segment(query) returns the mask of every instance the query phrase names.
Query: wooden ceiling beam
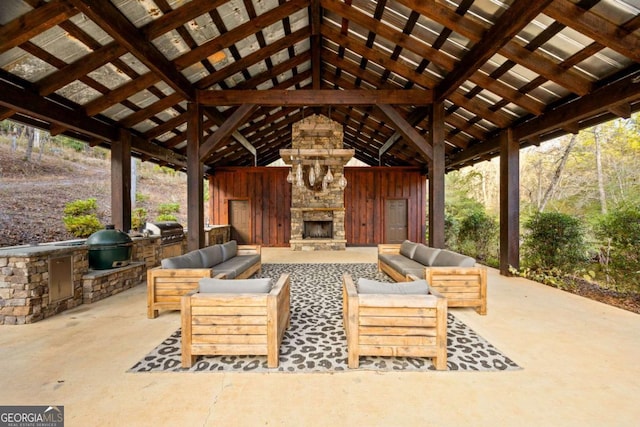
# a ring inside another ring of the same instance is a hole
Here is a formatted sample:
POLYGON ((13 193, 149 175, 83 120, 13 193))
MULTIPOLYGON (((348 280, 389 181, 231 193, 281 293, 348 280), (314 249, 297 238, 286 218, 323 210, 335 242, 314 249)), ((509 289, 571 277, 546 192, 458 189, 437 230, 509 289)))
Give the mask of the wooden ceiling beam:
POLYGON ((281 63, 274 66, 274 67, 254 76, 250 79, 236 85, 234 89, 238 90, 249 89, 255 89, 261 84, 271 79, 289 71, 311 60, 311 56, 309 52, 303 52, 281 63))
POLYGON ((125 100, 131 96, 161 80, 155 73, 150 72, 126 83, 116 88, 103 96, 93 100, 84 105, 85 112, 89 116, 94 116, 114 105, 125 100))
POLYGON ((360 56, 379 65, 384 68, 389 70, 416 84, 428 89, 432 89, 437 85, 437 81, 432 77, 426 74, 419 73, 412 68, 397 61, 390 59, 388 55, 377 49, 367 47, 364 43, 358 41, 354 38, 341 34, 339 30, 327 24, 322 24, 322 34, 329 39, 346 49, 350 50, 360 56))
POLYGON ((199 156, 201 161, 205 161, 215 149, 216 146, 231 136, 247 119, 258 107, 257 105, 248 103, 240 106, 234 112, 214 133, 201 144, 199 151, 199 156))
POLYGON ((435 102, 441 102, 457 89, 472 75, 538 15, 552 0, 540 0, 533 2, 529 0, 516 0, 497 20, 491 28, 484 33, 482 37, 469 51, 456 66, 438 85, 435 89, 435 102))
POLYGON ((29 41, 30 39, 76 15, 79 11, 77 10, 65 0, 55 0, 36 8, 31 11, 15 19, 0 27, 0 54, 29 41))
POLYGON ((123 46, 162 80, 187 100, 194 100, 195 92, 191 84, 186 78, 153 44, 148 42, 144 36, 112 3, 107 1, 69 0, 79 10, 100 27, 118 43, 123 46))
MULTIPOLYGON (((510 41, 501 48, 498 53, 519 64, 526 68, 528 68, 544 77, 577 94, 584 95, 591 90, 591 82, 582 75, 572 70, 568 70, 560 66, 547 57, 527 49, 515 41, 510 41)), ((436 0, 396 0, 400 3, 421 14, 462 35, 475 43, 479 43, 488 28, 478 21, 459 15, 455 11, 436 0)))
POLYGON ((309 3, 309 24, 311 28, 311 35, 310 44, 311 58, 312 80, 312 88, 317 91, 321 86, 321 56, 322 44, 321 33, 322 11, 320 4, 320 0, 311 0, 309 3))
POLYGON ((640 99, 640 71, 608 85, 602 87, 587 95, 559 106, 514 128, 514 139, 524 140, 533 135, 540 135, 558 128, 563 128, 566 123, 578 122, 600 112, 607 111, 610 106, 640 99))
POLYGON ((290 15, 307 6, 308 2, 303 0, 293 0, 285 3, 235 28, 208 41, 172 61, 178 69, 184 69, 208 57, 214 53, 233 46, 240 41, 251 36, 290 15))
POLYGON ((547 8, 544 13, 548 16, 568 27, 572 28, 599 43, 623 55, 636 62, 640 62, 640 38, 636 33, 624 31, 621 27, 567 0, 554 0, 547 8))
POLYGON ((430 161, 433 157, 433 149, 423 137, 390 105, 382 104, 378 104, 377 107, 390 121, 403 136, 424 158, 426 160, 430 161))
POLYGON ((416 89, 412 90, 330 90, 275 90, 244 90, 202 91, 198 92, 198 102, 204 106, 218 106, 241 105, 247 103, 265 106, 313 106, 336 105, 372 105, 381 104, 404 105, 429 105, 432 101, 430 91, 416 89))
POLYGON ((237 73, 247 69, 253 65, 272 56, 276 53, 308 38, 310 33, 310 27, 304 27, 272 43, 265 48, 260 49, 249 55, 228 65, 221 69, 203 78, 196 83, 197 89, 206 89, 216 84, 237 73))
POLYGON ((205 14, 230 0, 209 0, 205 1, 193 1, 186 3, 154 20, 140 29, 147 40, 152 40, 170 31, 175 29, 191 20, 205 14))
POLYGON ((39 89, 39 93, 44 96, 50 94, 72 82, 81 79, 91 72, 112 61, 126 53, 126 49, 117 43, 113 42, 82 57, 76 61, 61 68, 57 71, 48 75, 36 83, 39 89))
POLYGON ((151 118, 157 114, 162 112, 174 106, 184 99, 179 93, 174 93, 155 102, 144 108, 125 117, 119 121, 119 124, 126 128, 132 127, 137 124, 151 118))

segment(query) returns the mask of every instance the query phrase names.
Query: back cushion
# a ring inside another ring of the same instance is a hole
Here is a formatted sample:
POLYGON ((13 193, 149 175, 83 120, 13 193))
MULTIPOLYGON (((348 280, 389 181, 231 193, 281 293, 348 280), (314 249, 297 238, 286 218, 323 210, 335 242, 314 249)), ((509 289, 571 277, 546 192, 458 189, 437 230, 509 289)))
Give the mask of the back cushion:
POLYGON ((410 295, 419 294, 429 294, 429 288, 426 280, 421 280, 409 282, 402 282, 398 283, 392 282, 381 282, 374 280, 363 278, 359 278, 357 282, 358 293, 363 294, 412 294, 410 295))
POLYGON ((438 248, 432 248, 422 244, 418 244, 416 248, 413 259, 414 260, 426 266, 431 266, 433 263, 436 257, 442 250, 438 248))
POLYGON ((463 267, 471 267, 475 266, 475 259, 471 257, 453 252, 446 250, 441 250, 434 260, 431 266, 440 266, 463 267))
POLYGON ((237 241, 233 240, 230 241, 225 243, 221 245, 222 249, 223 261, 227 261, 227 260, 236 256, 237 254, 237 241))
POLYGON ((401 244, 399 253, 404 256, 410 259, 413 259, 417 244, 408 240, 406 240, 401 244))
POLYGON ((195 268, 203 268, 202 260, 199 251, 193 251, 186 254, 179 256, 167 258, 161 260, 161 264, 162 268, 167 269, 195 268))
POLYGON ((272 287, 272 282, 270 278, 235 280, 208 278, 199 279, 199 293, 249 293, 253 294, 258 293, 269 293, 272 287))
POLYGON ((209 268, 223 262, 223 256, 222 249, 221 245, 213 245, 199 250, 202 261, 203 267, 209 268))

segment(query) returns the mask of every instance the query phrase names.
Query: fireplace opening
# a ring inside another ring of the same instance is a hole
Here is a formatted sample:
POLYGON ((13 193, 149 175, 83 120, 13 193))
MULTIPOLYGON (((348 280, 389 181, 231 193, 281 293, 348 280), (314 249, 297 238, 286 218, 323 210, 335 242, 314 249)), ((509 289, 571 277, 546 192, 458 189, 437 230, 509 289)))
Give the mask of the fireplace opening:
POLYGON ((333 221, 329 220, 330 221, 304 221, 303 239, 331 239, 333 234, 333 221))

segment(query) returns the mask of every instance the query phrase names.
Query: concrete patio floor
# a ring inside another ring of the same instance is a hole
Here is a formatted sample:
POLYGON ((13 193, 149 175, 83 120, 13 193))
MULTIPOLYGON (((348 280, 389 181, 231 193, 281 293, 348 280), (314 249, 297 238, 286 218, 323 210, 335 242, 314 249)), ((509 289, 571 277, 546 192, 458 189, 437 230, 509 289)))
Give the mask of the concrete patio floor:
MULTIPOLYGON (((490 268, 488 282, 488 316, 480 316, 470 309, 451 309, 453 313, 524 369, 504 372, 438 372, 402 373, 358 371, 331 374, 247 373, 131 373, 125 372, 179 326, 179 312, 162 313, 157 319, 146 319, 146 287, 142 285, 94 304, 85 305, 29 326, 0 326, 0 405, 64 405, 66 426, 483 426, 640 426, 640 316, 520 278, 505 278, 490 268)), ((263 248, 263 263, 342 262, 376 262, 376 248, 348 248, 346 252, 293 252, 288 249, 263 248)))

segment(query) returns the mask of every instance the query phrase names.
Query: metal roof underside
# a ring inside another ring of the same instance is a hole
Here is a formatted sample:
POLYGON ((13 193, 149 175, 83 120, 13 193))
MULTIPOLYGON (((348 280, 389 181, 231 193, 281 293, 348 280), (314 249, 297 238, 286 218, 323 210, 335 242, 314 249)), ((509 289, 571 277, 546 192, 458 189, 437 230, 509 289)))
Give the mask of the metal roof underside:
POLYGON ((268 165, 279 158, 279 150, 291 146, 291 124, 311 114, 323 114, 344 125, 345 148, 355 148, 356 158, 370 165, 428 167, 429 160, 406 132, 406 124, 427 142, 431 102, 444 106, 446 168, 452 170, 496 156, 500 149, 500 135, 507 128, 524 147, 616 117, 627 117, 640 108, 640 0, 382 0, 290 0, 2 0, 0 7, 0 119, 10 118, 108 148, 126 132, 130 132, 133 156, 183 170, 186 166, 188 103, 228 93, 245 100, 205 106, 204 116, 205 141, 231 120, 235 125, 204 160, 205 167, 268 165), (366 91, 414 100, 424 95, 425 102, 378 105, 314 100, 309 106, 279 101, 284 91, 366 91), (263 103, 262 91, 270 91, 279 99, 263 103))

